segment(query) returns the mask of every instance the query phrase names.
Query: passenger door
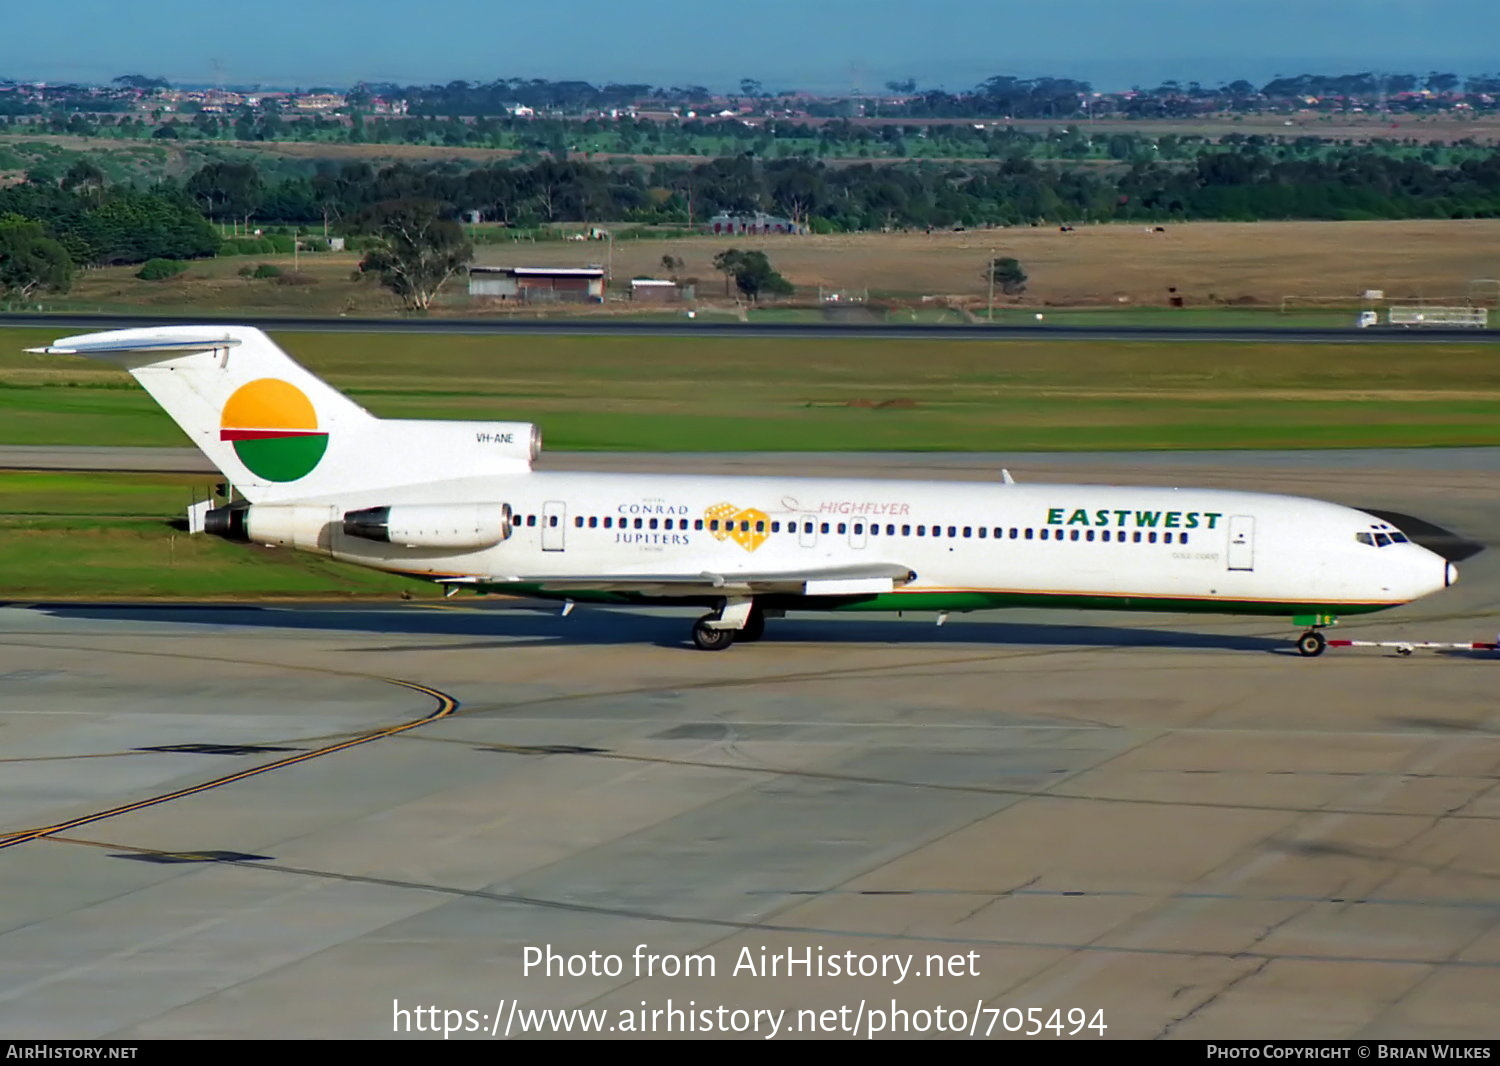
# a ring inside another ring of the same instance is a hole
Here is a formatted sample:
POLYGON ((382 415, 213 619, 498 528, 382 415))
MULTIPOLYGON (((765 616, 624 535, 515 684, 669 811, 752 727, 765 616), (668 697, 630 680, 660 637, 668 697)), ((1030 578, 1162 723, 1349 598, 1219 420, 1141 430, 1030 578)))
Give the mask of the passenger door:
POLYGON ((814 548, 817 544, 817 526, 813 515, 804 514, 800 517, 799 546, 806 548, 814 548))
POLYGON ((1227 568, 1231 570, 1250 571, 1254 570, 1254 516, 1235 515, 1230 517, 1228 534, 1227 568))
POLYGON ((546 501, 543 508, 541 545, 543 551, 563 551, 565 547, 565 537, 567 514, 566 502, 560 501, 546 501))

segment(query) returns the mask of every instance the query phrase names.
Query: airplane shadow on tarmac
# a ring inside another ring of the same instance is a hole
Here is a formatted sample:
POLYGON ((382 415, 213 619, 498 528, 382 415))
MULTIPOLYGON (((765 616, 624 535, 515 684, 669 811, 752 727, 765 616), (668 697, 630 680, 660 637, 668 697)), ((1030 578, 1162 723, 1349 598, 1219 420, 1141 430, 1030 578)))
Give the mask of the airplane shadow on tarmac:
MULTIPOLYGON (((480 638, 460 643, 428 642, 349 648, 349 652, 498 649, 511 645, 643 645, 685 649, 691 647, 689 628, 696 611, 669 614, 616 607, 602 608, 578 607, 565 618, 556 605, 510 601, 505 604, 457 610, 413 605, 361 605, 274 607, 230 605, 27 604, 26 608, 62 619, 154 625, 193 625, 221 629, 274 629, 354 633, 405 634, 420 638, 465 637, 480 638)), ((812 612, 805 615, 768 620, 764 645, 899 645, 905 647, 965 645, 1034 648, 1206 649, 1295 655, 1290 628, 1286 636, 1262 636, 1111 625, 1006 622, 959 614, 939 628, 930 614, 881 621, 812 612)))

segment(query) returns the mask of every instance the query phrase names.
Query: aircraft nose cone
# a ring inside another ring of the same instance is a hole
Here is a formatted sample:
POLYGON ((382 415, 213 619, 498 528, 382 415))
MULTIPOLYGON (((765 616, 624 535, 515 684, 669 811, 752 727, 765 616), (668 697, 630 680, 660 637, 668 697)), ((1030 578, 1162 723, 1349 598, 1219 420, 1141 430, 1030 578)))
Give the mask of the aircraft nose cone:
POLYGON ((1457 579, 1457 572, 1455 566, 1451 563, 1445 563, 1444 576, 1444 586, 1449 587, 1456 583, 1457 579))

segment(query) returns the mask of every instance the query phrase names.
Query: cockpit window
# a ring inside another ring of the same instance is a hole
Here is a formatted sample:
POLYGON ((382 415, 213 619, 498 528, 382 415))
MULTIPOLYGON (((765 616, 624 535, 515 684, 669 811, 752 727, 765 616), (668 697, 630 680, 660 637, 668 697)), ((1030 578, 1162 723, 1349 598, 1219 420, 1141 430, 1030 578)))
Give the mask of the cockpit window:
POLYGON ((1360 532, 1355 534, 1355 538, 1360 543, 1373 546, 1374 542, 1373 535, 1367 532, 1360 532))
POLYGON ((1408 543, 1409 541, 1408 537, 1404 534, 1399 532, 1392 532, 1389 537, 1393 543, 1408 543))
POLYGON ((1376 544, 1379 547, 1388 546, 1391 542, 1390 537, 1384 533, 1378 533, 1374 535, 1376 544))
POLYGON ((1410 538, 1386 525, 1382 527, 1390 532, 1359 532, 1355 534, 1355 539, 1360 543, 1380 548, 1395 544, 1408 543, 1410 538))

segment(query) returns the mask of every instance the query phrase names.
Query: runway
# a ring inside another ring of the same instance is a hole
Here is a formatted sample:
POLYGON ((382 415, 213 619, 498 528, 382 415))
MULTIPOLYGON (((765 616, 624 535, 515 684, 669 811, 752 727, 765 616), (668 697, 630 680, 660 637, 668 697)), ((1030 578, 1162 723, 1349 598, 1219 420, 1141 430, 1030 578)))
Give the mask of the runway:
MULTIPOLYGON (((1492 697, 1500 664, 1492 653, 1394 655, 1355 649, 1302 660, 1279 620, 1022 611, 933 619, 799 615, 773 623, 765 641, 709 655, 687 647, 689 611, 579 608, 463 596, 437 605, 8 605, 0 618, 0 1038, 318 1037, 439 1039, 408 1011, 434 1006, 460 1037, 579 1034, 586 1023, 659 1035, 703 1021, 694 1038, 868 1035, 935 1035, 936 1007, 965 1014, 963 1035, 1024 1036, 1026 1010, 1085 1010, 1083 1038, 1495 1038, 1500 975, 1500 717, 1492 697), (580 973, 548 977, 533 962, 548 948, 580 973), (827 972, 833 958, 886 966, 865 976, 827 972)), ((1389 506, 1488 546, 1500 519, 1492 450, 1467 453, 1283 454, 1255 464, 1203 457, 1054 456, 1026 467, 1090 481, 1133 470, 1140 482, 1238 485, 1389 506)), ((1465 558, 1458 586, 1426 600, 1339 627, 1340 637, 1491 640, 1500 629, 1500 552, 1465 558)), ((987 460, 912 460, 923 476, 994 477, 987 460)))
MULTIPOLYGON (((270 331, 361 333, 475 334, 484 335, 529 334, 604 336, 644 335, 759 338, 828 338, 945 340, 1022 339, 1374 344, 1489 343, 1500 341, 1500 331, 1468 328, 1354 328, 1142 326, 1124 324, 1091 326, 1036 324, 963 324, 761 323, 700 319, 634 320, 624 317, 580 318, 385 318, 240 316, 232 321, 270 331)), ((189 321, 226 321, 213 315, 171 316, 86 314, 7 314, 0 314, 0 327, 56 328, 60 331, 88 331, 183 324, 189 321)))

